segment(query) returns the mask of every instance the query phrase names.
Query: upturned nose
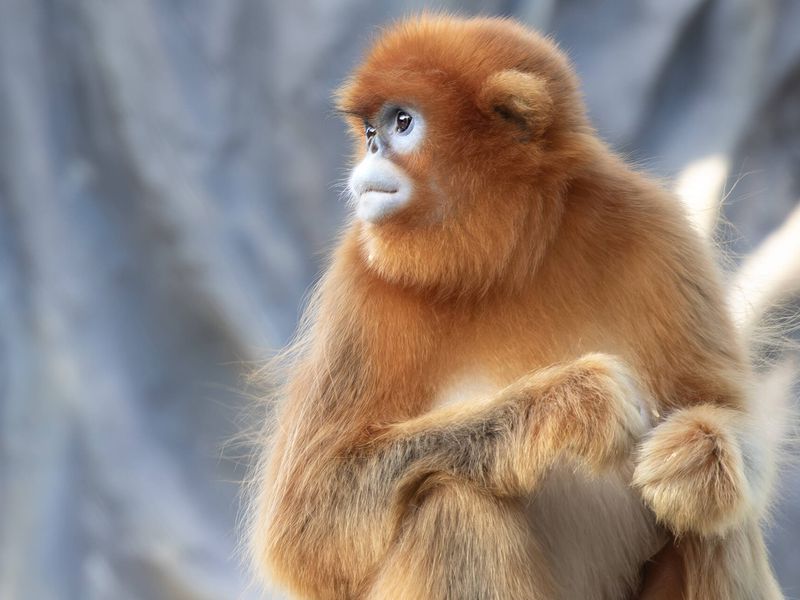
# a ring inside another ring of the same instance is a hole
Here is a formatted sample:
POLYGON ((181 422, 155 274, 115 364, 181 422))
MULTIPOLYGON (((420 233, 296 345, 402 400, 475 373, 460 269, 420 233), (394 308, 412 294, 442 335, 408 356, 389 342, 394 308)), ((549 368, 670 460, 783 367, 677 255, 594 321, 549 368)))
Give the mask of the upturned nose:
POLYGON ((373 154, 379 153, 382 147, 380 140, 380 135, 375 135, 368 139, 367 145, 368 151, 373 154))

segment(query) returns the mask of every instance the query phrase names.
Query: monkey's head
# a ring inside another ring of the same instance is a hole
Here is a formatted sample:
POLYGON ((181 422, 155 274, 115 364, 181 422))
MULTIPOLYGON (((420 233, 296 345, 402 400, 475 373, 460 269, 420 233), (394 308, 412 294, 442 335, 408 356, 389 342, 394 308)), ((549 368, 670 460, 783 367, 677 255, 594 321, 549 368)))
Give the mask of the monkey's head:
POLYGON ((364 258, 379 275, 398 284, 456 292, 484 291, 505 277, 516 277, 541 258, 542 249, 555 233, 562 208, 554 191, 562 184, 589 131, 575 78, 566 59, 551 42, 506 19, 460 19, 434 15, 401 22, 383 34, 338 94, 338 107, 348 120, 355 139, 355 158, 349 182, 364 258))

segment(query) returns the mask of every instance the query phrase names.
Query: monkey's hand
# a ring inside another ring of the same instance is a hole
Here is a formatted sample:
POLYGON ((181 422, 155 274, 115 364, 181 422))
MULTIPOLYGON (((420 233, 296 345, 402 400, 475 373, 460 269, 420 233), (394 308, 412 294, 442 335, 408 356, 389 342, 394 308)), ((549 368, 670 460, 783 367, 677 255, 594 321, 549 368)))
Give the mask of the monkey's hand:
POLYGON ((548 449, 563 449, 585 463, 591 470, 602 471, 620 464, 632 457, 634 449, 649 426, 643 408, 644 398, 633 374, 619 358, 605 354, 588 354, 567 365, 545 369, 530 376, 539 383, 534 388, 550 390, 534 400, 532 423, 535 443, 545 455, 548 449), (541 385, 542 378, 552 378, 550 385, 541 385))
POLYGON ((737 438, 739 413, 727 408, 711 405, 700 405, 675 412, 655 428, 639 450, 633 481, 657 517, 676 534, 691 532, 703 535, 722 535, 744 517, 748 507, 749 487, 745 473, 745 460, 737 438))

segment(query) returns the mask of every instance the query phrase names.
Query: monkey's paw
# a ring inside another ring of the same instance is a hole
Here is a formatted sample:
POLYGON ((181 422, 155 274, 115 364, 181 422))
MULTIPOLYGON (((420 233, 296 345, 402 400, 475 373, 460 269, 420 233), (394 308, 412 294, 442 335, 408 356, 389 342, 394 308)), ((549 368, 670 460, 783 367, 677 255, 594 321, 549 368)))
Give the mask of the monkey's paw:
POLYGON ((565 411, 555 435, 560 435, 572 452, 585 461, 591 469, 600 471, 619 465, 632 457, 634 449, 648 428, 643 394, 628 366, 621 359, 606 354, 588 354, 567 366, 567 376, 562 405, 565 411))
POLYGON ((704 405, 678 411, 657 426, 640 448, 634 473, 633 482, 658 519, 678 535, 688 532, 709 536, 722 535, 743 518, 748 506, 742 454, 735 437, 735 415, 732 411, 719 407, 704 405))

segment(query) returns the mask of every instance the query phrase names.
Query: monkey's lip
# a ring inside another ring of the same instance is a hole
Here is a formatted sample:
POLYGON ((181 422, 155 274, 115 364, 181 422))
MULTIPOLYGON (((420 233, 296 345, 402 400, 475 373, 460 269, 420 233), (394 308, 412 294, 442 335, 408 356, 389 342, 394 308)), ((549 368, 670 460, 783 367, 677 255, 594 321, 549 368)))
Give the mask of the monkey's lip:
POLYGON ((356 212, 359 218, 369 223, 378 224, 397 212, 407 204, 408 198, 408 193, 401 193, 400 189, 390 190, 386 190, 371 188, 362 192, 358 197, 357 208, 356 212))
POLYGON ((398 189, 386 189, 375 187, 366 187, 361 193, 362 196, 369 193, 392 194, 398 193, 398 189))

